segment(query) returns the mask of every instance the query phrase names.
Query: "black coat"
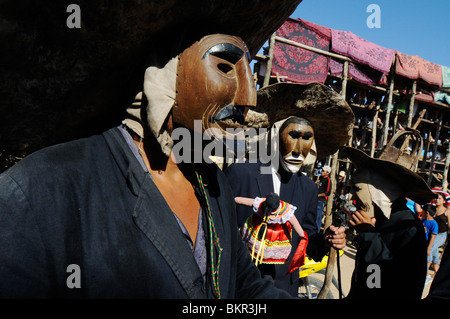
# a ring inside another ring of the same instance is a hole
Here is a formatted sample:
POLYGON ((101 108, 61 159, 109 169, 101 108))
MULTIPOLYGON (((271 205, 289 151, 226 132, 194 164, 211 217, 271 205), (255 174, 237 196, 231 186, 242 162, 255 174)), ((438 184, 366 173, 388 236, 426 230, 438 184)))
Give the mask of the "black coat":
POLYGON ((355 268, 352 278, 351 288, 347 298, 365 299, 367 300, 380 299, 421 299, 427 270, 427 243, 422 221, 405 206, 406 201, 401 200, 394 203, 390 218, 384 221, 377 222, 375 231, 360 233, 355 238, 357 252, 355 260, 355 268))
POLYGON ((450 299, 450 246, 447 241, 444 251, 442 255, 441 260, 440 266, 438 272, 436 273, 431 285, 427 299, 450 299))
MULTIPOLYGON (((150 175, 143 170, 118 129, 114 128, 102 134, 46 148, 27 157, 0 175, 0 297, 13 298, 212 298, 211 285, 207 284, 205 289, 202 283, 202 276, 187 242, 173 214, 155 185, 150 175), (67 287, 75 276, 74 264, 81 275, 81 288, 67 287)), ((217 233, 223 248, 219 271, 219 284, 222 298, 270 298, 289 297, 285 292, 275 289, 271 280, 262 279, 258 270, 252 263, 246 247, 242 243, 235 222, 235 206, 230 188, 224 175, 214 164, 195 167, 203 177, 217 233)), ((208 222, 204 219, 207 247, 209 247, 208 222)))
MULTIPOLYGON (((309 239, 307 254, 316 260, 320 260, 327 251, 324 242, 323 235, 318 233, 317 227, 315 222, 317 213, 317 186, 311 179, 301 173, 283 176, 280 191, 280 199, 297 207, 295 214, 303 229, 307 232, 309 239)), ((272 174, 263 174, 261 170, 263 164, 259 163, 239 163, 230 165, 224 172, 230 182, 235 197, 241 196, 253 198, 257 196, 264 197, 269 193, 274 191, 273 186, 272 174)), ((287 270, 296 248, 299 242, 299 238, 295 231, 293 233, 292 244, 293 248, 287 263, 280 265, 260 265, 259 268, 264 275, 271 275, 275 280, 276 286, 288 291, 294 296, 298 295, 299 275, 299 270, 294 271, 290 274, 286 275, 287 270)), ((241 205, 237 205, 237 223, 239 227, 242 227, 246 220, 253 212, 252 208, 241 205)))

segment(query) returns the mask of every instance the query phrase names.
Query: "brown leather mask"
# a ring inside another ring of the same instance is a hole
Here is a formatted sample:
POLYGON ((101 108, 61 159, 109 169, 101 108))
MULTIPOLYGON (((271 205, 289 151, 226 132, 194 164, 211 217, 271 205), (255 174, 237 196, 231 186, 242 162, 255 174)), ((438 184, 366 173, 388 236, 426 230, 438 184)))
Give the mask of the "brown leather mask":
POLYGON ((239 119, 243 121, 246 106, 256 106, 256 90, 249 64, 249 53, 245 44, 239 37, 221 34, 212 34, 204 37, 190 46, 180 54, 177 70, 176 91, 175 103, 172 110, 173 122, 178 125, 194 130, 194 120, 202 120, 202 131, 211 128, 219 128, 223 130, 227 127, 238 127, 234 121, 239 119))

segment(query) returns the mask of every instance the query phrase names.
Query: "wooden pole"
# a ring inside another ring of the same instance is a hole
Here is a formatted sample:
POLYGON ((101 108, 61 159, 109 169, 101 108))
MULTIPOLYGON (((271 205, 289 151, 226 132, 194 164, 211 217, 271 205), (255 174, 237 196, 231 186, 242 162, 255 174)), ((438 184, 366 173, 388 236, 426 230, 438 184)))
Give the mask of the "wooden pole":
POLYGON ((446 159, 444 168, 442 185, 444 193, 445 192, 447 192, 448 186, 448 177, 447 179, 449 169, 450 161, 450 142, 447 149, 446 159))
MULTIPOLYGON (((341 91, 340 93, 345 101, 346 98, 346 92, 348 80, 348 61, 344 61, 343 74, 341 91)), ((348 142, 347 145, 351 147, 352 145, 353 135, 353 131, 355 130, 352 130, 352 132, 348 142)), ((349 164, 347 161, 346 166, 346 170, 347 172, 349 168, 349 164)))
POLYGON ((380 107, 380 104, 377 104, 372 121, 372 139, 371 143, 370 156, 373 157, 374 157, 375 151, 375 147, 377 136, 377 131, 378 115, 380 107))
MULTIPOLYGON (((326 216, 325 215, 324 230, 326 230, 332 223, 332 210, 334 194, 336 189, 336 180, 335 175, 339 168, 338 162, 339 160, 339 150, 333 154, 333 159, 331 172, 330 177, 332 184, 330 195, 327 201, 326 216)), ((328 261, 326 270, 324 283, 318 296, 318 299, 325 299, 328 293, 334 274, 334 268, 336 261, 336 251, 334 248, 330 248, 328 261)), ((344 67, 341 94, 345 101, 346 96, 346 92, 348 73, 348 61, 344 61, 344 67)))
POLYGON ((408 117, 407 126, 410 127, 411 127, 412 122, 414 105, 416 92, 417 82, 417 80, 414 80, 412 86, 412 94, 410 100, 408 117))
POLYGON ((361 63, 345 56, 330 52, 319 49, 306 45, 290 40, 281 37, 275 36, 275 40, 281 42, 295 46, 314 52, 323 55, 332 57, 337 58, 341 60, 359 63, 361 63))
MULTIPOLYGON (((320 299, 325 299, 328 294, 332 281, 334 274, 334 267, 336 263, 336 250, 331 246, 329 253, 327 267, 326 269, 324 283, 321 289, 317 298, 320 299)), ((336 187, 336 181, 335 177, 338 165, 338 151, 333 156, 333 162, 331 171, 332 173, 332 186, 330 195, 327 202, 326 216, 324 226, 325 231, 332 223, 332 202, 333 202, 332 198, 334 194, 336 187)))
POLYGON ((424 172, 426 170, 427 156, 430 146, 430 145, 431 127, 432 126, 430 126, 427 132, 427 138, 425 142, 424 150, 423 154, 424 154, 422 159, 422 163, 421 167, 424 172))
POLYGON ((384 128, 382 143, 382 145, 386 145, 387 143, 388 134, 389 130, 389 124, 390 116, 392 105, 393 97, 394 81, 394 77, 393 72, 391 72, 391 76, 389 89, 388 102, 386 113, 385 115, 384 128))
POLYGON ((269 58, 268 58, 266 67, 266 71, 263 83, 263 87, 265 87, 268 85, 269 85, 271 74, 272 65, 273 61, 273 54, 275 42, 275 33, 274 32, 270 38, 269 47, 269 53, 268 51, 269 58))
POLYGON ((393 108, 394 115, 393 120, 392 131, 392 135, 395 135, 397 131, 398 113, 399 115, 398 107, 396 106, 394 107, 393 108))
POLYGON ((348 79, 348 61, 344 61, 343 74, 342 86, 341 91, 341 95, 345 101, 346 97, 346 91, 348 79))
POLYGON ((434 168, 433 168, 435 160, 437 149, 440 132, 442 124, 443 116, 443 112, 440 112, 439 121, 439 123, 436 129, 435 140, 433 150, 433 152, 430 165, 428 179, 428 185, 431 185, 432 179, 432 173, 434 168))
POLYGON ((332 211, 334 195, 336 188, 337 181, 336 180, 336 174, 338 171, 338 155, 339 151, 338 151, 333 154, 332 158, 332 162, 330 175, 331 187, 330 194, 328 197, 326 207, 326 212, 324 225, 324 229, 328 228, 332 223, 332 211))

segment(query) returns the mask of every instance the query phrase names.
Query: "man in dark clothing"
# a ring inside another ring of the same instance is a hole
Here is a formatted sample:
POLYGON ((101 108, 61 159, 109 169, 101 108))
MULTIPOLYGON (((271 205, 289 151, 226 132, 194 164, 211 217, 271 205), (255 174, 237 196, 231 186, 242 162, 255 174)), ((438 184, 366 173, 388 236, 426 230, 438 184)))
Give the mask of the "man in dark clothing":
MULTIPOLYGON (((285 291, 275 288, 270 278, 263 278, 252 262, 235 224, 235 205, 231 190, 223 173, 214 164, 206 165, 201 157, 199 162, 180 162, 173 148, 177 143, 171 139, 175 131, 187 133, 182 140, 211 128, 223 131, 223 120, 232 118, 231 113, 256 104, 256 92, 249 64, 249 50, 241 38, 227 34, 185 29, 171 38, 172 54, 148 52, 154 59, 145 72, 142 91, 128 109, 123 124, 98 135, 46 148, 28 156, 0 175, 0 297, 7 298, 291 298, 285 291)), ((202 151, 193 142, 194 149, 185 148, 183 152, 192 155, 202 151)))
POLYGON ((202 211, 196 240, 191 238, 158 190, 153 177, 145 167, 131 136, 124 127, 118 127, 99 135, 55 146, 35 153, 24 159, 0 176, 0 277, 0 298, 150 298, 154 299, 195 298, 217 298, 210 270, 210 258, 217 260, 219 250, 213 246, 214 253, 210 255, 210 236, 217 235, 222 251, 220 264, 216 264, 219 273, 218 284, 221 298, 273 298, 288 297, 284 293, 274 289, 271 280, 262 279, 240 238, 235 225, 235 209, 232 193, 222 172, 214 165, 186 165, 183 169, 200 201, 202 211), (211 220, 214 224, 214 233, 210 233, 211 220), (196 172, 202 177, 201 184, 197 179, 196 172))
MULTIPOLYGON (((324 154, 333 153, 344 143, 345 139, 329 147, 321 142, 328 141, 324 135, 329 134, 323 130, 318 131, 313 128, 317 121, 322 121, 330 105, 317 98, 314 109, 302 113, 302 117, 291 116, 274 124, 273 134, 279 137, 279 147, 275 155, 279 162, 278 166, 273 163, 241 163, 233 164, 224 171, 233 187, 232 188, 235 197, 263 197, 272 192, 279 194, 280 199, 296 207, 295 216, 308 236, 307 254, 316 260, 320 260, 331 246, 341 250, 345 245, 345 229, 332 226, 327 229, 324 234, 319 234, 316 224, 317 198, 317 187, 311 179, 305 175, 300 170, 316 139, 316 148, 324 154)), ((275 111, 283 107, 295 109, 296 102, 304 98, 302 94, 305 90, 316 93, 315 96, 334 95, 333 91, 317 83, 309 86, 281 83, 258 90, 257 111, 261 104, 268 103, 275 111)), ((276 286, 287 291, 293 296, 298 296, 299 276, 299 269, 288 273, 289 266, 300 241, 299 236, 293 231, 291 241, 292 249, 289 257, 284 264, 262 264, 258 266, 262 274, 273 276, 276 286)), ((242 205, 237 205, 237 224, 241 228, 247 219, 253 212, 252 208, 242 205)), ((352 113, 348 113, 340 121, 340 129, 328 133, 344 134, 346 127, 341 124, 354 117, 352 113)), ((336 107, 344 114, 348 107, 343 104, 336 107)), ((291 110, 288 114, 295 112, 291 110)))
POLYGON ((357 230, 358 234, 355 238, 357 250, 355 265, 350 291, 348 295, 349 299, 421 299, 426 276, 427 246, 423 224, 414 213, 406 207, 406 196, 418 203, 425 204, 435 196, 426 183, 419 175, 400 165, 392 162, 371 158, 360 150, 346 147, 343 151, 352 162, 356 169, 351 178, 352 190, 352 199, 356 201, 357 210, 351 217, 350 224, 357 230))

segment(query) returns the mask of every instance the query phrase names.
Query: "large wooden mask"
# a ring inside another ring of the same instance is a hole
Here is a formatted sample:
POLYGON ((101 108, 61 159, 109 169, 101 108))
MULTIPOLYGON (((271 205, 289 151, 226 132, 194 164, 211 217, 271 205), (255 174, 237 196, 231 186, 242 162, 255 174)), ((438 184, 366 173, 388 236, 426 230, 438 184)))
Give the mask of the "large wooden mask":
POLYGON ((175 104, 172 110, 172 117, 173 123, 194 130, 194 120, 202 120, 202 132, 209 128, 219 128, 221 132, 228 127, 240 127, 235 121, 243 121, 244 117, 245 107, 252 107, 256 105, 256 90, 249 64, 250 56, 245 43, 238 37, 221 34, 212 34, 204 37, 190 46, 179 55, 177 71, 175 104))

